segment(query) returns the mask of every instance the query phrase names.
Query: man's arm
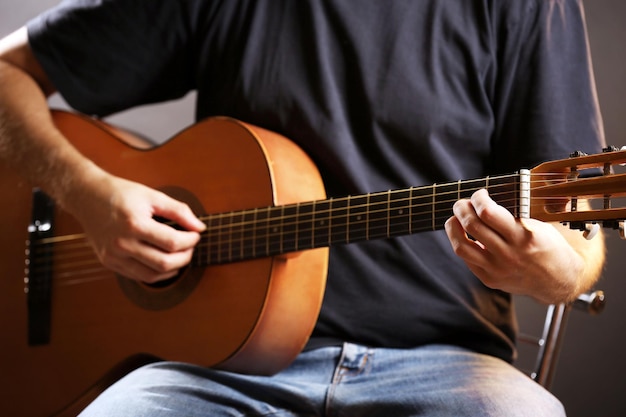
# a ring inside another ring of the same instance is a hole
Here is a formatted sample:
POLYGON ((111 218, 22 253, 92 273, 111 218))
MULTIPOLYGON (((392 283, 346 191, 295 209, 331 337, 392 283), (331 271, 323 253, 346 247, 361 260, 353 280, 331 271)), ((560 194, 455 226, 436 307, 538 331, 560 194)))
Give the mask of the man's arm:
POLYGON ((472 271, 486 286, 515 294, 529 295, 544 303, 570 302, 580 294, 590 289, 600 276, 605 258, 605 247, 602 233, 587 241, 579 231, 571 230, 563 225, 546 223, 532 219, 515 219, 508 210, 494 202, 485 190, 480 190, 469 199, 458 201, 454 207, 454 216, 446 222, 446 231, 456 254, 461 257, 472 271), (477 240, 468 239, 468 233, 477 240))
POLYGON ((11 167, 22 176, 43 189, 64 209, 76 217, 83 227, 101 261, 108 267, 124 276, 148 282, 152 282, 168 278, 189 262, 194 247, 204 226, 186 205, 150 188, 108 174, 78 152, 55 127, 48 108, 47 97, 56 91, 30 48, 26 28, 22 28, 0 41, 0 162, 11 167), (174 221, 189 231, 178 231, 155 220, 155 216, 163 217, 174 221))

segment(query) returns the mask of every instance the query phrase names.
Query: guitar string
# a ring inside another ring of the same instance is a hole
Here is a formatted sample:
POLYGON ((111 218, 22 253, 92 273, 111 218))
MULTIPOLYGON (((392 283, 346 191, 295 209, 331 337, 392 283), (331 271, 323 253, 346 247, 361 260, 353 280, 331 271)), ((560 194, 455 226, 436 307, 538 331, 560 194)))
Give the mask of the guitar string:
MULTIPOLYGON (((250 222, 244 222, 242 223, 233 223, 210 228, 210 232, 218 235, 225 230, 231 232, 235 229, 250 222)), ((372 204, 368 206, 386 206, 380 210, 369 210, 369 214, 376 214, 376 212, 383 212, 387 213, 391 211, 388 208, 388 202, 381 202, 372 204)), ((298 214, 297 213, 290 216, 283 216, 282 228, 292 226, 302 222, 302 221, 294 223, 285 223, 284 219, 297 218, 298 214)), ((393 222, 394 218, 405 218, 406 214, 401 214, 397 216, 388 216, 379 221, 387 222, 386 219, 389 218, 389 223, 393 222)), ((341 223, 342 218, 347 218, 354 216, 346 212, 346 214, 341 216, 336 216, 335 220, 339 219, 339 223, 341 223)), ((410 209, 420 206, 418 205, 414 205, 410 207, 399 206, 398 208, 402 210, 406 208, 410 209)), ((449 208, 446 208, 438 211, 445 211, 447 217, 450 212, 449 208)), ((299 229, 300 232, 306 233, 310 232, 313 228, 311 230, 304 228, 306 229, 299 229)), ((438 216, 435 214, 435 221, 442 221, 443 218, 438 216)), ((356 224, 353 220, 352 225, 362 225, 363 221, 357 221, 356 224)), ((77 249, 73 247, 66 248, 70 250, 75 254, 77 249)), ((376 236, 383 237, 384 235, 375 230, 372 231, 376 232, 376 236)), ((424 230, 429 228, 418 226, 418 230, 424 230)), ((430 222, 430 220, 425 219, 417 221, 424 222, 430 222)), ((90 247, 85 243, 80 246, 90 247)), ((269 224, 263 228, 269 228, 269 224)), ((425 216, 430 218, 430 214, 425 216)), ((265 236, 261 235, 261 239, 265 236)), ((311 217, 311 224, 313 220, 311 217)), ((404 199, 409 201, 410 199, 404 199)), ((430 206, 430 203, 426 204, 430 206)), ((437 213, 436 209, 434 213, 437 213)), ((415 223, 414 219, 413 223, 415 223)))
MULTIPOLYGON (((389 207, 390 203, 396 205, 395 209, 407 209, 411 210, 416 208, 438 206, 449 204, 456 200, 452 200, 432 201, 432 195, 426 195, 422 196, 411 196, 401 199, 371 202, 347 207, 329 207, 328 209, 315 211, 315 217, 324 219, 326 215, 342 210, 356 210, 364 208, 370 208, 363 213, 368 214, 388 213, 392 210, 389 207), (423 203, 417 204, 399 205, 414 200, 422 200, 430 200, 423 203), (381 210, 371 209, 375 207, 381 207, 381 210)), ((281 227, 288 227, 303 223, 303 221, 298 221, 291 223, 285 222, 285 219, 289 220, 293 219, 297 220, 304 215, 301 213, 293 213, 293 214, 264 218, 260 222, 266 222, 268 226, 270 221, 280 221, 281 227)), ((63 236, 44 239, 38 241, 38 245, 42 246, 85 238, 85 234, 74 234, 76 235, 63 236)), ((233 228, 259 223, 259 221, 248 221, 244 220, 215 226, 208 225, 211 232, 219 232, 233 228)), ((213 215, 205 216, 201 219, 207 220, 230 217, 233 216, 233 212, 229 212, 213 215)), ((447 216, 450 212, 449 206, 445 208, 428 212, 426 216, 430 218, 432 213, 435 214, 445 212, 447 216)), ((280 207, 268 207, 257 209, 266 212, 277 211, 280 207)), ((348 218, 354 216, 354 213, 347 213, 344 215, 335 215, 334 219, 348 218)), ((240 216, 244 217, 246 213, 252 213, 252 210, 238 212, 240 216)), ((506 194, 511 192, 507 191, 502 193, 492 193, 493 197, 506 194)), ((441 193, 438 195, 453 194, 457 195, 457 190, 446 193, 441 193)), ((398 193, 394 191, 380 193, 379 195, 384 195, 398 193)), ((515 201, 515 197, 509 200, 500 202, 505 204, 511 201, 515 201)), ((298 204, 284 206, 297 209, 298 204)), ((477 188, 465 190, 467 192, 474 192, 477 188)), ((388 218, 393 221, 394 216, 387 216, 382 219, 388 218)), ((496 186, 499 187, 505 187, 509 185, 496 186)), ((302 205, 310 204, 312 203, 302 203, 302 205)), ((305 231, 311 231, 306 229, 299 229, 305 231)), ((307 214, 313 216, 313 212, 307 214)), ((325 203, 331 200, 324 200, 325 203)), ((399 218, 405 215, 394 217, 399 218)))
MULTIPOLYGON (((78 270, 74 269, 77 265, 67 264, 64 266, 71 268, 69 271, 55 274, 55 284, 63 285, 78 284, 78 283, 91 282, 101 279, 111 278, 116 276, 110 271, 100 264, 98 260, 94 257, 92 262, 89 263, 96 269, 88 269, 82 268, 78 270), (98 272, 105 274, 100 278, 94 277, 94 273, 98 272), (85 278, 80 278, 81 276, 85 276, 85 278)), ((224 256, 225 259, 232 261, 240 260, 238 256, 233 256, 231 251, 224 256)), ((263 253, 262 249, 256 252, 263 253)), ((262 255, 257 256, 261 257, 262 255)))
MULTIPOLYGON (((431 228, 429 227, 420 227, 417 229, 422 230, 427 230, 431 228)), ((380 237, 384 237, 385 235, 386 234, 379 233, 374 230, 374 232, 378 233, 377 236, 380 237)), ((446 214, 446 219, 449 212, 449 210, 447 209, 445 210, 446 214)), ((86 244, 82 246, 84 246, 88 248, 91 248, 86 244)), ((229 258, 227 259, 232 258, 232 255, 230 255, 226 257, 229 258)), ((443 218, 438 217, 439 221, 441 221, 443 218)), ((389 210, 385 209, 383 211, 387 212, 389 210)), ((380 203, 386 205, 386 202, 380 203)), ((382 228, 387 226, 381 226, 381 228, 382 228)), ((290 244, 292 242, 286 242, 290 244)), ((262 253, 263 251, 261 250, 260 252, 262 253)), ((426 220, 423 221, 426 222, 426 220)), ((213 230, 212 230, 213 232, 215 231, 213 230)), ((405 216, 400 216, 403 217, 405 216)), ((332 232, 331 235, 332 237, 332 232)), ((58 263, 58 258, 57 261, 58 263)))
MULTIPOLYGON (((370 210, 361 214, 346 213, 332 216, 332 219, 321 219, 324 223, 314 224, 317 220, 310 216, 304 221, 284 222, 274 225, 268 223, 250 230, 246 229, 244 224, 254 224, 249 222, 237 222, 212 228, 207 233, 204 244, 197 245, 200 250, 208 248, 212 249, 203 260, 210 265, 211 261, 233 261, 257 257, 253 254, 266 255, 276 254, 275 245, 281 245, 289 250, 278 250, 278 253, 288 252, 341 243, 410 234, 442 228, 444 223, 451 215, 451 207, 434 211, 435 215, 427 214, 412 214, 411 209, 416 206, 400 206, 390 210, 386 201, 375 205, 381 206, 381 210, 370 210), (371 213, 389 213, 394 212, 398 214, 388 214, 381 218, 372 218, 371 213), (298 226, 303 224, 308 225, 303 228, 298 226), (354 233, 361 233, 360 237, 354 233)), ((291 216, 282 216, 278 219, 300 218, 300 214, 291 216)))
MULTIPOLYGON (((412 192, 431 188, 452 186, 456 186, 457 183, 445 183, 422 187, 416 187, 400 190, 394 190, 384 191, 367 194, 360 196, 350 196, 346 197, 298 203, 301 205, 326 203, 331 201, 335 202, 348 201, 349 199, 388 195, 390 193, 412 192)), ((69 240, 82 239, 86 237, 83 233, 73 235, 57 236, 41 239, 38 243, 45 245, 69 240)), ((232 215, 235 212, 226 212, 224 213, 212 214, 201 217, 201 220, 208 220, 232 215)), ((435 193, 406 198, 405 200, 418 199, 432 199, 435 193)), ((439 197, 443 195, 451 195, 458 196, 460 190, 454 190, 435 194, 439 197)), ((477 191, 485 186, 461 190, 463 193, 477 191)), ((268 211, 279 208, 272 205, 268 207, 260 207, 255 210, 267 210, 268 211)), ((490 188, 511 186, 515 185, 515 183, 491 185, 490 188)), ((440 205, 456 201, 457 197, 453 200, 446 200, 436 201, 435 203, 440 205)), ((432 202, 428 202, 421 204, 413 205, 413 207, 432 206, 432 202)), ((512 175, 499 177, 491 177, 497 179, 503 179, 518 176, 512 173, 512 175)), ((465 181, 467 183, 485 181, 485 179, 465 181)), ((352 206, 351 209, 366 207, 369 205, 367 204, 359 206, 352 206)), ((240 210, 239 213, 251 212, 256 209, 249 210, 240 210)), ((284 207, 294 207, 298 204, 288 204, 284 207)), ((505 193, 495 194, 491 193, 492 197, 505 193)), ((537 180, 537 182, 545 183, 545 180, 537 180)), ((544 187, 535 187, 536 191, 544 187)), ((320 211, 316 213, 327 213, 327 211, 320 211)), ((330 211, 336 210, 331 207, 330 211)), ((544 201, 550 198, 543 198, 544 201)), ((540 206, 545 204, 538 203, 540 206)), ((279 218, 272 218, 274 220, 279 218)), ((172 225, 172 223, 165 223, 172 225)), ((560 175, 555 173, 554 175, 560 175)))
MULTIPOLYGON (((485 186, 468 189, 454 189, 450 191, 420 195, 411 195, 415 189, 393 190, 365 195, 325 200, 321 200, 317 202, 305 202, 275 207, 268 207, 260 209, 266 213, 295 210, 296 213, 274 217, 270 216, 260 219, 266 224, 266 228, 277 225, 284 227, 296 226, 302 223, 298 219, 304 216, 319 218, 322 220, 349 219, 358 213, 359 209, 365 208, 364 214, 390 213, 392 208, 397 209, 419 209, 423 207, 443 206, 445 208, 432 210, 424 216, 429 216, 444 212, 450 215, 450 208, 446 205, 454 203, 460 196, 460 192, 467 195, 485 186), (406 198, 399 199, 396 197, 371 203, 371 197, 384 197, 402 193, 409 194, 406 198), (435 195, 439 197, 446 195, 454 195, 455 199, 445 200, 435 200, 435 195), (300 208, 308 206, 316 207, 310 212, 300 213, 300 208), (350 201, 368 199, 364 204, 352 205, 350 201), (317 211, 317 206, 321 204, 328 205, 327 209, 317 211), (346 214, 325 216, 329 213, 346 211, 346 214), (284 222, 292 219, 297 219, 294 223, 284 222), (381 210, 372 210, 371 207, 381 207, 381 210), (416 200, 424 203, 412 203, 416 200), (403 205, 408 200, 409 204, 403 205)), ((219 233, 252 224, 259 224, 258 218, 249 221, 245 220, 247 216, 256 214, 253 209, 208 215, 203 218, 218 224, 210 226, 211 231, 219 233), (232 222, 233 217, 239 217, 243 220, 232 222), (223 219, 228 219, 225 225, 223 219)), ((566 198, 561 197, 547 198, 541 198, 542 202, 531 201, 529 208, 543 207, 549 210, 556 207, 561 208, 566 198), (544 203, 548 200, 553 200, 555 203, 544 203)), ((496 193, 490 192, 492 197, 496 198, 500 195, 513 194, 512 190, 508 189, 512 184, 489 185, 489 189, 504 188, 504 192, 496 193)), ((516 195, 512 199, 500 201, 502 205, 518 199, 516 195)), ((455 187, 454 183, 449 184, 443 184, 439 187, 455 187)), ((382 218, 393 220, 394 216, 382 218)), ((518 209, 522 206, 516 206, 511 209, 518 209)), ((311 231, 304 228, 305 233, 311 231)), ((439 216, 435 220, 442 220, 439 216)), ((536 186, 535 190, 541 189, 536 186)))
MULTIPOLYGON (((57 242, 69 241, 74 240, 78 238, 84 239, 84 235, 76 234, 77 235, 66 236, 60 237, 57 242)), ((62 272, 58 275, 64 282, 64 278, 68 277, 69 275, 76 281, 75 276, 76 278, 77 272, 72 275, 72 272, 68 272, 64 273, 62 272)), ((394 190, 386 192, 374 193, 380 195, 384 195, 392 193, 405 192, 409 192, 411 189, 398 191, 399 190, 394 190)), ((60 250, 58 251, 54 251, 56 265, 59 265, 59 260, 63 260, 58 255, 64 251, 60 250)), ((85 239, 84 242, 78 246, 86 248, 93 254, 90 247, 87 243, 85 239)), ((407 207, 409 209, 416 207, 423 206, 432 206, 433 203, 430 202, 415 206, 407 207)), ((512 184, 500 184, 498 185, 492 186, 489 188, 502 187, 510 187, 512 184)), ((442 193, 438 195, 453 194, 458 195, 458 190, 454 190, 446 193, 442 193)), ((452 202, 452 200, 448 201, 436 201, 434 204, 446 204, 452 202)), ((386 201, 374 203, 374 205, 386 205, 389 203, 386 201)), ((91 258, 96 261, 90 264, 96 266, 100 265, 99 261, 95 258, 91 258)), ((426 227, 422 228, 418 227, 415 231, 424 230, 428 230, 432 228, 426 227)), ((442 211, 446 211, 446 219, 450 211, 449 207, 442 211)), ((443 184, 440 186, 451 186, 455 183, 451 183, 449 184, 443 184)), ((71 247, 72 252, 75 253, 77 247, 71 247)), ((103 271, 109 271, 102 266, 101 268, 97 268, 103 271)), ((232 229, 233 225, 227 225, 226 228, 232 229)), ((89 265, 89 261, 87 264, 83 263, 79 265, 81 266, 89 265)), ((466 192, 470 192, 471 190, 468 189, 460 191, 466 192)), ((428 198, 428 196, 420 196, 417 198, 428 198)), ((382 237, 386 236, 383 234, 379 234, 376 236, 382 237)), ((476 180, 471 182, 480 182, 485 180, 476 180)), ((390 210, 384 209, 381 211, 387 212, 390 210)), ((285 218, 290 218, 294 216, 285 216, 285 218)), ((439 221, 440 221, 444 218, 438 217, 439 221)), ((72 267, 80 264, 74 264, 70 266, 72 267)), ((225 216, 229 215, 229 213, 222 214, 225 216)), ((423 222, 429 222, 429 220, 423 220, 423 222)), ((212 232, 215 233, 215 229, 211 229, 212 232)), ((409 198, 403 200, 411 200, 410 196, 409 198)), ((479 187, 475 189, 484 188, 485 187, 479 187)), ((386 228, 388 226, 381 226, 381 228, 384 227, 386 228)), ((399 217, 407 217, 403 215, 399 217)), ((546 176, 543 173, 542 176, 546 176)), ((546 182, 543 179, 542 182, 546 182)), ((432 187, 438 187, 436 185, 432 187)), ((348 215, 344 216, 348 218, 348 215)), ((302 232, 308 232, 307 230, 302 232)), ((86 271, 89 272, 94 272, 92 271, 86 271)), ((546 204, 541 204, 544 206, 546 204)), ((392 216, 390 219, 394 218, 392 216)), ((350 207, 351 209, 354 207, 350 207)), ((285 226, 283 223, 283 227, 285 226)), ((292 242, 288 242, 289 244, 292 242)), ((232 258, 232 254, 230 257, 232 258)))
MULTIPOLYGON (((64 286, 70 286, 95 282, 107 279, 116 278, 117 275, 102 265, 96 257, 91 248, 86 242, 82 245, 86 250, 86 254, 92 256, 91 261, 79 265, 74 262, 61 262, 56 255, 65 252, 61 249, 55 252, 54 280, 53 284, 55 287, 64 286), (92 268, 88 269, 84 266, 91 266, 92 268)), ((222 257, 231 261, 246 259, 246 257, 241 258, 232 255, 232 252, 222 257)), ((262 253, 256 257, 261 257, 265 246, 264 248, 255 252, 262 253)), ((425 227, 421 230, 431 230, 431 227, 425 227)), ((241 249, 241 251, 250 250, 249 247, 241 249)))

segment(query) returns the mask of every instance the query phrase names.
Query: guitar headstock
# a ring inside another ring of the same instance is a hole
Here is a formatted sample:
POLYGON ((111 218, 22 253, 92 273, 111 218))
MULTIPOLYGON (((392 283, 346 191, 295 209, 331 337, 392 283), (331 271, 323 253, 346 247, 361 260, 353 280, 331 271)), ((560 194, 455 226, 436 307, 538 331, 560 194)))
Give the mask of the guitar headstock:
POLYGON ((589 230, 592 225, 599 225, 620 230, 624 239, 624 222, 626 215, 626 169, 620 166, 626 165, 626 150, 612 147, 606 149, 600 154, 588 155, 578 152, 567 159, 552 161, 541 164, 531 170, 531 204, 530 217, 544 221, 569 223, 570 227, 582 230, 589 230), (589 202, 589 206, 578 203, 583 199, 589 202))

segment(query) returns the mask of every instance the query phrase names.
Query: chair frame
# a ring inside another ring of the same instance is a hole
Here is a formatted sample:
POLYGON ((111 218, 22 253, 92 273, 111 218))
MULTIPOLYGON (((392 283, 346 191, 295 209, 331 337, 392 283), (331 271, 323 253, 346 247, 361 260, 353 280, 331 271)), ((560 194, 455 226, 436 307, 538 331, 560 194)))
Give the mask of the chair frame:
POLYGON ((581 294, 573 303, 565 303, 549 305, 546 313, 542 335, 538 338, 520 334, 519 341, 529 343, 536 344, 538 348, 534 369, 530 374, 531 379, 550 390, 554 380, 559 354, 562 348, 566 328, 570 312, 574 309, 585 312, 592 315, 600 314, 604 309, 606 302, 604 292, 600 290, 581 294))

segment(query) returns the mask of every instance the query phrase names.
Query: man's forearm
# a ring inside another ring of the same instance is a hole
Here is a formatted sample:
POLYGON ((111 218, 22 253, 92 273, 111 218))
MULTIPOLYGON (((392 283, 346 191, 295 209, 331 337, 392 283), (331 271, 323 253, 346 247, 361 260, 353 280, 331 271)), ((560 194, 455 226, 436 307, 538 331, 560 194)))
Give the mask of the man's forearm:
POLYGON ((5 38, 0 45, 0 158, 2 163, 12 168, 21 176, 40 186, 62 203, 65 195, 79 172, 87 173, 93 164, 82 156, 63 136, 55 127, 49 112, 46 93, 53 89, 41 81, 37 74, 40 69, 34 64, 32 55, 23 51, 28 49, 23 38, 21 45, 15 46, 10 39, 5 38))

